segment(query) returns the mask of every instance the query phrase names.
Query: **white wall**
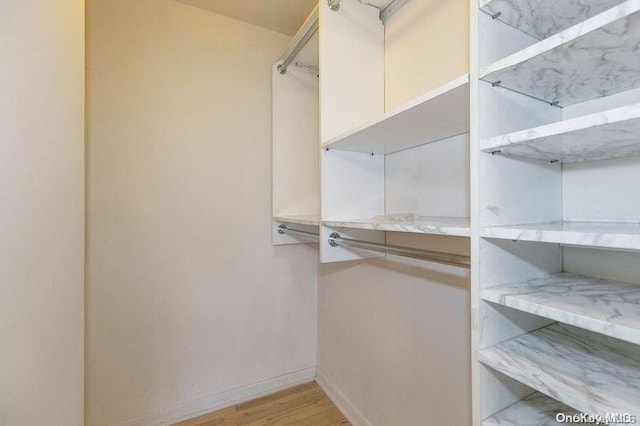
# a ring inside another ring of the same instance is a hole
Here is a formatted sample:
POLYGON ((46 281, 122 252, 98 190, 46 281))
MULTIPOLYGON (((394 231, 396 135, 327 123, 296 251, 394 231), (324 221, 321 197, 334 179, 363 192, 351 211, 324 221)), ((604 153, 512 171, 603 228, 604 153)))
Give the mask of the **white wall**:
MULTIPOLYGON (((386 260, 321 264, 318 288, 319 335, 318 354, 318 373, 322 382, 356 426, 368 424, 375 426, 398 425, 415 426, 437 424, 462 426, 471 424, 470 307, 469 272, 462 269, 388 255, 386 260)), ((468 42, 469 2, 465 0, 447 1, 411 0, 386 24, 385 57, 385 103, 388 110, 446 82, 468 72, 468 42)), ((414 194, 409 202, 399 199, 397 170, 404 164, 413 185, 418 181, 417 176, 435 178, 428 167, 421 171, 421 162, 410 159, 416 152, 432 156, 438 153, 438 145, 433 145, 389 156, 387 162, 387 212, 409 212, 413 201, 417 211, 422 199, 414 194)), ((469 254, 469 240, 447 237, 408 236, 401 234, 387 233, 387 242, 419 246, 423 248, 469 254)), ((443 173, 452 173, 468 160, 468 137, 452 139, 437 144, 455 143, 447 148, 451 155, 458 155, 450 167, 440 166, 443 173)), ((456 196, 445 200, 431 187, 429 202, 447 203, 448 214, 468 215, 468 201, 456 196)), ((468 189, 468 172, 461 168, 462 174, 455 181, 461 192, 468 189)), ((428 187, 421 183, 418 187, 427 192, 428 187)))
POLYGON ((271 66, 285 48, 290 38, 169 0, 89 0, 89 34, 88 255, 88 407, 88 424, 150 424, 202 413, 256 393, 312 376, 315 367, 317 251, 312 245, 271 246, 271 91, 271 66), (263 382, 295 372, 279 380, 263 382))
POLYGON ((0 343, 0 424, 11 426, 52 425, 83 425, 84 262, 84 2, 80 0, 2 0, 0 4, 0 343))

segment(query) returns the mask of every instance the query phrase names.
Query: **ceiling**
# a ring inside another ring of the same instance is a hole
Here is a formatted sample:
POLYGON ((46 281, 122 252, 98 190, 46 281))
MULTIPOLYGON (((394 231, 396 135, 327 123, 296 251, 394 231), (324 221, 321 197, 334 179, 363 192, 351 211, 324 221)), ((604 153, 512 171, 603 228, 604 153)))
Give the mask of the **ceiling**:
POLYGON ((177 0, 177 1, 235 19, 288 35, 294 35, 315 6, 319 0, 177 0))

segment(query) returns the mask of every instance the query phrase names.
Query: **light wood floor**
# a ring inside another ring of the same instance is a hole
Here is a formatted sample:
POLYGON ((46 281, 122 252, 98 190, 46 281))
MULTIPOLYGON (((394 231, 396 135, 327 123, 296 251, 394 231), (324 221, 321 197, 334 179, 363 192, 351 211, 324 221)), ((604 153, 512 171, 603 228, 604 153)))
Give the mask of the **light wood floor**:
POLYGON ((201 417, 180 423, 175 426, 238 426, 279 425, 322 426, 351 425, 316 383, 312 382, 249 402, 241 404, 201 417))

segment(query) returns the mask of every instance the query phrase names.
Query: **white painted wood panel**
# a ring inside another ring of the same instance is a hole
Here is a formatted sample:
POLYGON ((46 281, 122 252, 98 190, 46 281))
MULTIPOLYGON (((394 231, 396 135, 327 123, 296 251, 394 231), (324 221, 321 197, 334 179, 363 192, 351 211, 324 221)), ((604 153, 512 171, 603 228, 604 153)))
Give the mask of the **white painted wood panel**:
MULTIPOLYGON (((319 139, 319 84, 317 76, 306 68, 297 66, 296 62, 313 66, 318 66, 318 37, 317 32, 300 52, 284 74, 277 73, 277 64, 272 68, 272 216, 301 217, 320 216, 319 152, 317 147, 319 139)), ((289 235, 282 235, 277 232, 277 224, 275 221, 272 232, 274 245, 300 243, 300 238, 289 235)))
MULTIPOLYGON (((384 113, 384 27, 379 19, 378 10, 360 3, 356 0, 341 0, 339 11, 331 11, 325 1, 320 1, 320 125, 321 141, 326 141, 384 113)), ((323 220, 339 220, 384 215, 384 156, 323 149, 321 153, 321 215, 323 220)), ((321 231, 320 249, 322 262, 346 260, 370 257, 381 257, 380 253, 363 250, 347 250, 341 247, 330 247, 327 241, 332 229, 322 226, 321 231)), ((384 233, 356 230, 354 235, 374 238, 378 242, 384 239, 384 233)))
POLYGON ((329 9, 326 1, 320 1, 320 89, 321 141, 327 141, 350 129, 377 117, 384 112, 384 27, 379 19, 378 9, 360 4, 357 0, 341 0, 340 10, 336 12, 329 9))
MULTIPOLYGON (((340 221, 384 215, 384 156, 336 150, 322 150, 321 154, 322 164, 322 221, 340 221)), ((348 251, 341 248, 330 247, 327 242, 330 232, 323 226, 321 242, 321 258, 323 262, 334 260, 347 260, 365 257, 380 257, 379 253, 356 250, 348 251)), ((377 235, 370 232, 363 235, 377 235)))
POLYGON ((418 216, 460 218, 469 218, 469 187, 470 183, 469 166, 469 133, 461 135, 385 156, 385 207, 387 215, 412 214, 418 216))
POLYGON ((499 20, 494 20, 488 14, 482 13, 476 13, 478 22, 479 30, 474 41, 479 44, 478 55, 474 65, 476 66, 478 72, 493 63, 538 42, 539 40, 506 24, 499 20))
POLYGON ((640 157, 633 157, 585 163, 578 163, 564 164, 562 176, 563 200, 563 219, 570 221, 640 221, 640 192, 638 188, 638 176, 640 176, 640 157))
POLYGON ((597 250, 589 248, 567 247, 563 247, 563 270, 567 272, 577 273, 585 275, 640 284, 640 253, 636 252, 605 250, 597 250))

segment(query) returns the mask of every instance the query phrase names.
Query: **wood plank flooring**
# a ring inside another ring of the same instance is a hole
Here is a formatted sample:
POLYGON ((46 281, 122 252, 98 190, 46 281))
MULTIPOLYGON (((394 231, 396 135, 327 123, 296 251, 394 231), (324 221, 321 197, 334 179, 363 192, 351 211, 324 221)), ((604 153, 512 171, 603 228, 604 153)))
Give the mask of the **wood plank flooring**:
POLYGON ((175 426, 248 426, 275 425, 324 426, 351 425, 316 383, 313 382, 244 403, 207 415, 180 423, 175 426))

